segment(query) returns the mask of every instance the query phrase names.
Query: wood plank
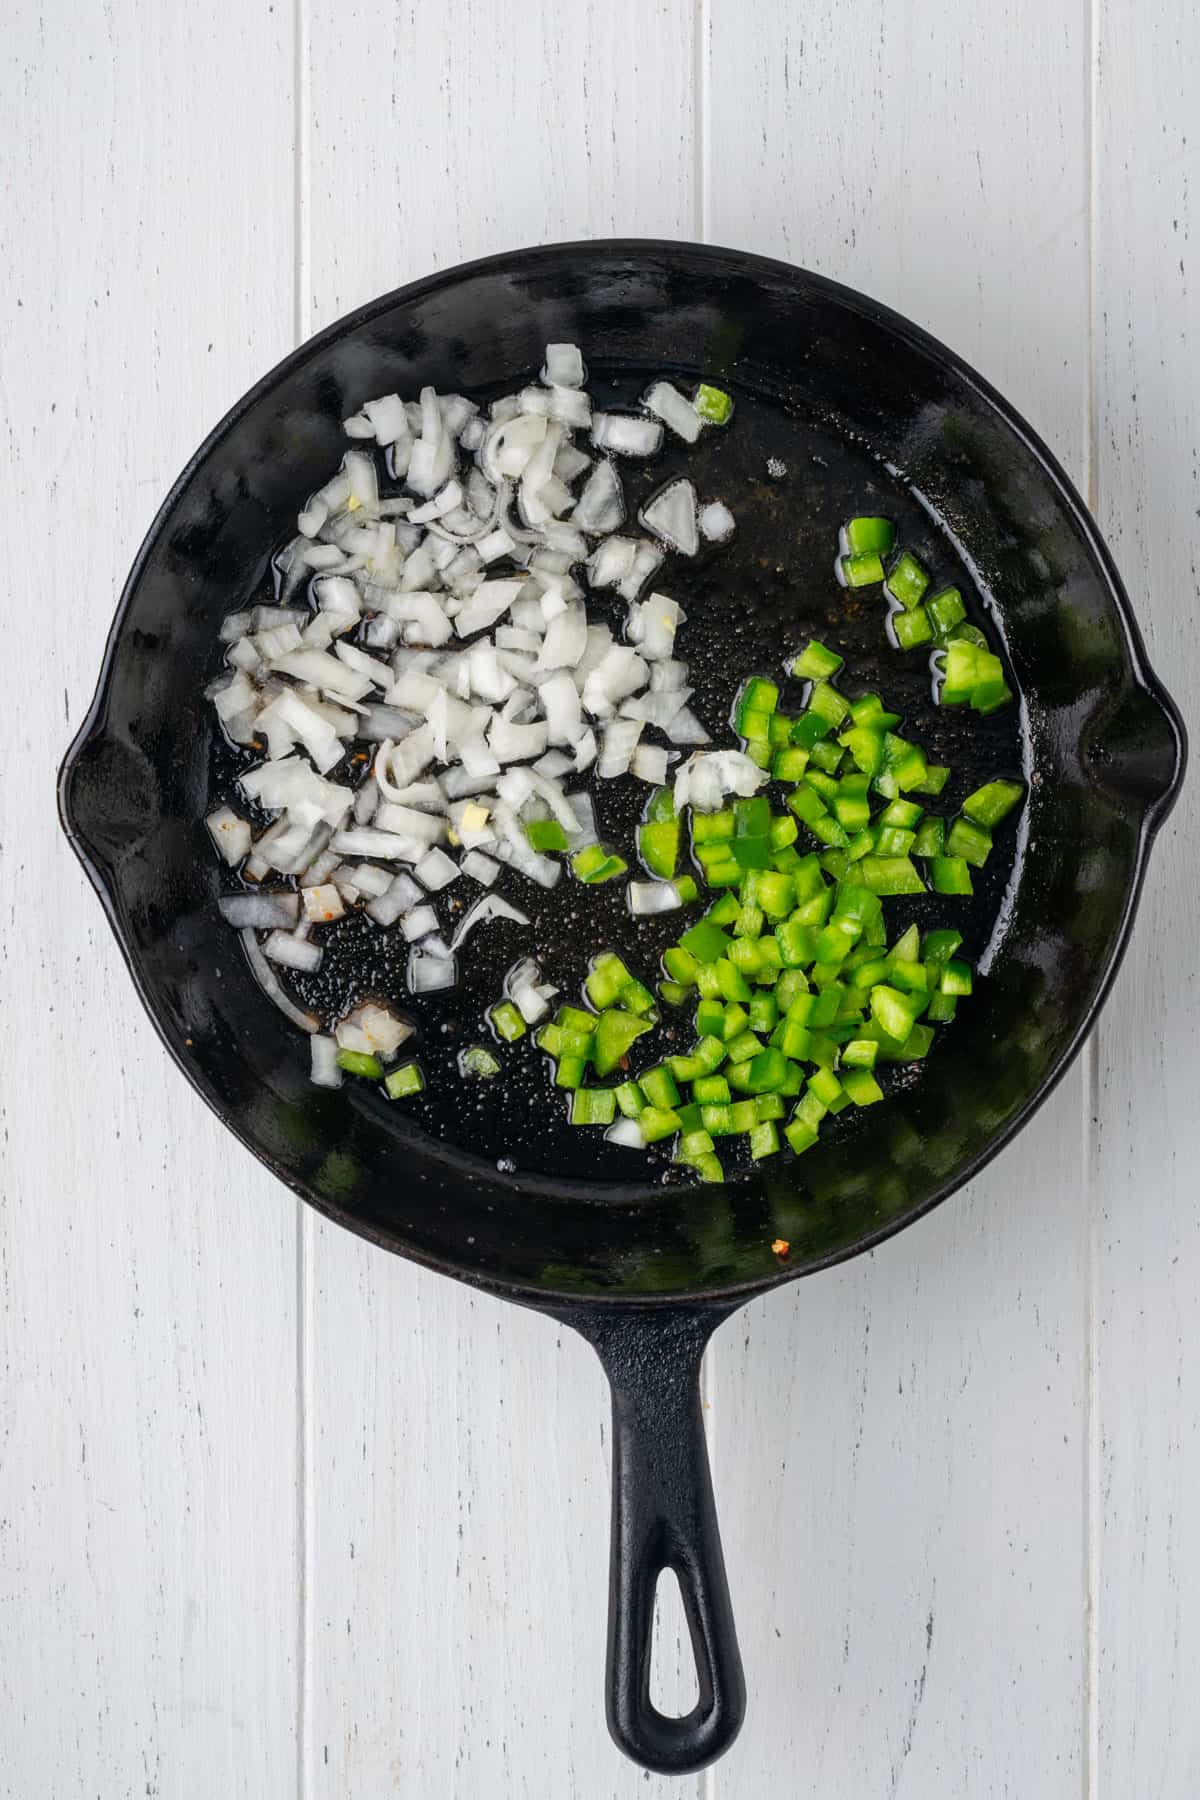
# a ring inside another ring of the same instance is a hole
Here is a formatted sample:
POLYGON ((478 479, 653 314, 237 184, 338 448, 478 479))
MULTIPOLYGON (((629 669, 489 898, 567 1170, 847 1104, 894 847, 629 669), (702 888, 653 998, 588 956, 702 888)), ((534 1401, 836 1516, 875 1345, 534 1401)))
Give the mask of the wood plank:
POLYGON ((8 601, 38 616, 10 636, 0 668, 0 857, 5 873, 0 959, 0 1597, 0 1793, 21 1800, 97 1795, 283 1795, 294 1788, 296 1702, 295 1215, 292 1203, 226 1136, 166 1062, 52 812, 52 768, 90 697, 117 589, 158 500, 197 441, 244 386, 287 347, 291 332, 290 15, 287 7, 230 11, 219 32, 196 11, 127 0, 105 8, 47 8, 20 0, 7 12, 0 89, 12 131, 0 178, 0 356, 10 521, 23 549, 8 601))
MULTIPOLYGON (((1061 1794, 1080 1780, 1084 1610, 1084 1218, 1080 1175, 1082 1076, 1075 1071, 1016 1147, 947 1207, 871 1257, 747 1312, 736 1357, 715 1348, 711 1376, 719 1486, 753 1708, 744 1738, 715 1776, 716 1792, 759 1800, 786 1761, 794 1796, 1061 1794)), ((705 225, 712 238, 804 262, 898 306, 968 356, 1026 412, 1078 475, 1083 472, 1087 303, 1086 34, 1080 6, 1015 0, 987 19, 943 5, 877 4, 760 7, 751 33, 731 0, 712 0, 705 225)))
POLYGON ((495 0, 489 7, 453 0, 435 15, 382 7, 373 0, 314 0, 308 36, 311 97, 308 194, 311 271, 305 287, 313 329, 366 300, 437 268, 520 245, 611 235, 694 236, 692 100, 693 24, 689 0, 617 0, 606 6, 591 0, 495 0))
MULTIPOLYGON (((1200 1555, 1191 1515, 1200 1476, 1200 1388, 1195 1347, 1199 1326, 1200 1226, 1195 1199, 1200 1133, 1195 1096, 1195 1032, 1200 982, 1194 946, 1197 798, 1193 776, 1154 853, 1131 949, 1098 1032, 1093 1201, 1095 1242, 1096 1442, 1093 1497, 1098 1537, 1091 1721, 1097 1792, 1182 1800, 1200 1787, 1200 1727, 1187 1678, 1200 1653, 1200 1555)), ((1200 392, 1196 378, 1200 299, 1196 246, 1200 225, 1193 74, 1200 56, 1200 15, 1183 0, 1163 0, 1136 15, 1101 6, 1097 47, 1097 216, 1095 241, 1096 479, 1098 515, 1127 582, 1155 664, 1197 733, 1196 520, 1200 510, 1200 392)))
MULTIPOLYGON (((310 1687, 305 1730, 309 1793, 341 1799, 393 1791, 435 1796, 639 1796, 696 1792, 696 1783, 654 1783, 619 1757, 603 1726, 603 1679, 609 1497, 607 1393, 594 1355, 570 1334, 391 1259, 314 1220, 310 1227, 310 1687)), ((475 5, 456 0, 436 16, 315 0, 308 36, 312 123, 308 159, 305 294, 314 328, 369 297, 441 265, 525 243, 608 233, 692 234, 691 6, 680 0, 645 8, 634 1, 475 5)), ((676 1614, 664 1644, 660 1690, 667 1699, 684 1694, 676 1614)))

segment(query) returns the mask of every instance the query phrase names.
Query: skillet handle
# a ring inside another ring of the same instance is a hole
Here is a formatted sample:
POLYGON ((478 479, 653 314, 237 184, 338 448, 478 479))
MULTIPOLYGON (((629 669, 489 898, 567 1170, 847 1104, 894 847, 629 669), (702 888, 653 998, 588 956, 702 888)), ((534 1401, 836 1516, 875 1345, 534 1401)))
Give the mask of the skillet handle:
POLYGON ((607 1670, 607 1713, 610 1732, 620 1748, 637 1763, 659 1773, 684 1773, 702 1768, 729 1748, 741 1727, 745 1709, 745 1687, 718 1527, 703 1425, 699 1380, 701 1359, 707 1340, 731 1309, 613 1309, 570 1320, 596 1348, 611 1385, 613 1405, 613 1496, 607 1670), (696 1706, 685 1717, 671 1718, 659 1712, 649 1697, 655 1591, 659 1575, 668 1567, 677 1575, 689 1628, 700 1690, 696 1706))

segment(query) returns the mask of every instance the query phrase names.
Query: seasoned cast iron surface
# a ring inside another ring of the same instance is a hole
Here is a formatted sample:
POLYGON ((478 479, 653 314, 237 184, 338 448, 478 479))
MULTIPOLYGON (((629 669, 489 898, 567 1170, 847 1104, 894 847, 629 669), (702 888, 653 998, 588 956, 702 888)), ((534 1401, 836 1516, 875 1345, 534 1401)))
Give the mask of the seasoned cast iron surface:
MULTIPOLYGON (((1015 705, 987 719, 933 704, 929 654, 891 648, 883 626, 888 607, 879 588, 844 592, 833 576, 838 528, 851 513, 881 513, 897 522, 898 542, 918 554, 938 587, 958 585, 980 625, 988 620, 969 571, 935 519, 862 443, 835 431, 812 413, 735 384, 736 410, 730 426, 705 430, 694 447, 666 432, 666 453, 651 459, 617 458, 634 532, 637 505, 675 474, 688 474, 702 499, 725 498, 739 525, 731 543, 705 547, 696 559, 671 554, 642 592, 663 591, 678 599, 689 616, 676 645, 696 688, 692 703, 718 746, 738 743, 728 723, 739 682, 757 671, 782 681, 785 663, 813 635, 848 658, 838 683, 851 697, 873 688, 905 719, 900 728, 953 769, 948 788, 927 807, 949 817, 976 784, 994 774, 1021 775, 1027 758, 1015 705)), ((367 995, 396 1002, 417 1021, 427 1092, 403 1106, 430 1134, 456 1142, 476 1155, 549 1176, 695 1182, 689 1171, 671 1166, 669 1146, 635 1153, 606 1143, 602 1131, 568 1127, 569 1097, 553 1087, 551 1062, 528 1034, 517 1045, 497 1048, 504 1072, 494 1080, 462 1080, 455 1059, 464 1045, 493 1042, 485 1017, 515 959, 535 952, 563 999, 577 1004, 591 954, 612 947, 652 986, 662 951, 703 909, 638 920, 627 912, 624 880, 586 888, 566 872, 551 892, 506 869, 494 889, 530 915, 532 929, 492 921, 475 929, 459 957, 460 984, 451 991, 413 998, 405 986, 406 945, 398 926, 382 930, 360 912, 315 933, 326 953, 317 976, 282 976, 296 999, 332 1020, 367 995)), ((964 932, 964 954, 976 963, 992 939, 1012 874, 1018 829, 1014 819, 997 833, 997 846, 969 902, 938 896, 884 902, 891 941, 910 922, 952 924, 964 932)), ((650 789, 630 776, 591 783, 601 832, 636 868, 635 829, 650 789)), ((667 372, 689 390, 696 371, 658 365, 611 371, 590 366, 588 385, 599 407, 632 407, 653 378, 667 372)), ((662 1026, 637 1045, 633 1067, 646 1067, 695 1041, 691 1007, 663 1010, 662 1026)), ((248 811, 233 772, 259 760, 213 736, 213 793, 248 811)), ((446 933, 484 889, 462 878, 433 900, 446 933)), ((627 604, 606 589, 587 592, 588 617, 622 635, 627 604)), ((826 1139, 843 1138, 868 1122, 855 1108, 824 1124, 826 1139)), ((228 610, 274 598, 269 575, 250 594, 232 593, 228 610)), ((919 1064, 880 1070, 888 1090, 921 1078, 919 1064)), ((720 1146, 727 1170, 750 1165, 743 1139, 720 1146)), ((937 1032, 935 1055, 953 1055, 958 1026, 937 1032)), ((798 712, 803 684, 789 681, 780 707, 798 712)), ((363 1100, 385 1114, 394 1106, 375 1088, 363 1100)), ((517 369, 504 392, 535 378, 537 369, 517 369)), ((342 765, 330 778, 358 781, 362 766, 342 765)), ((383 491, 405 491, 387 478, 379 459, 383 491)), ((775 788, 772 797, 780 809, 788 788, 775 788)), ((717 896, 701 884, 703 905, 717 896)), ((212 672, 224 666, 217 646, 212 672)), ((668 741, 649 729, 646 741, 668 741)))

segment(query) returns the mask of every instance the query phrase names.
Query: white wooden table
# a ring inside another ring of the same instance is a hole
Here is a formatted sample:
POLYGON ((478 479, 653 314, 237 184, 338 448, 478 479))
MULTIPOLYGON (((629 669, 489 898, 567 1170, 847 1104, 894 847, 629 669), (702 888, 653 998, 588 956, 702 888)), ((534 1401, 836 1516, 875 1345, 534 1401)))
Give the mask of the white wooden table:
POLYGON ((1195 95, 1200 19, 1192 0, 804 0, 445 0, 225 0, 210 8, 145 0, 11 0, 0 45, 0 353, 8 615, 0 715, 0 1792, 15 1799, 558 1800, 701 1792, 738 1800, 1100 1796, 1105 1800, 1191 1800, 1200 1788, 1200 1428, 1200 1138, 1195 788, 1184 796, 1155 857, 1133 947, 1095 1039, 1019 1144, 950 1205, 872 1255, 748 1309, 718 1340, 707 1374, 712 1450, 752 1701, 744 1736, 715 1772, 677 1785, 642 1777, 608 1743, 601 1708, 608 1493, 606 1400, 592 1355, 548 1325, 391 1259, 310 1216, 236 1147, 167 1064, 53 818, 53 767, 87 704, 119 582, 170 479, 226 405, 296 342, 355 304, 432 268, 521 243, 616 233, 700 237, 784 256, 862 287, 925 323, 977 364, 1039 426, 1090 498, 1127 577, 1155 662, 1195 721, 1200 559, 1200 140, 1195 95))

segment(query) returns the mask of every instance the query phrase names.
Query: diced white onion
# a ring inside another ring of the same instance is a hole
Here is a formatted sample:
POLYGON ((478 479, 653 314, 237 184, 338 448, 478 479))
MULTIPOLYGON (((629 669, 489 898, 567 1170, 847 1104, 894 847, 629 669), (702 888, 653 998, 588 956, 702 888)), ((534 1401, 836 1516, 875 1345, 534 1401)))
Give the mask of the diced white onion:
POLYGON ((418 946, 414 946, 410 953, 407 968, 407 979, 412 993, 420 995, 452 988, 457 982, 457 963, 453 957, 441 958, 422 954, 418 946))
POLYGON ((417 878, 428 891, 439 892, 458 878, 460 872, 459 865, 439 848, 435 847, 425 852, 415 864, 414 871, 417 878))
POLYGON ((500 865, 491 857, 478 850, 472 849, 462 857, 460 866, 464 874, 484 885, 490 887, 495 881, 500 871, 500 865))
POLYGON ((350 829, 336 833, 331 841, 331 847, 343 856, 357 856, 387 860, 411 860, 414 854, 420 854, 421 845, 410 838, 368 827, 350 829))
POLYGON ((617 591, 624 599, 632 601, 638 596, 647 581, 662 563, 663 553, 657 546, 644 539, 637 543, 632 569, 616 583, 617 591))
POLYGON ((690 400, 686 398, 669 382, 659 380, 646 393, 643 403, 649 411, 666 423, 668 427, 688 443, 694 443, 700 435, 701 420, 690 400))
POLYGON ((319 969, 324 953, 320 946, 283 931, 276 930, 269 933, 263 947, 264 956, 281 966, 308 973, 314 973, 319 969))
POLYGON ((633 754, 630 766, 632 772, 637 778, 656 786, 664 784, 668 774, 668 754, 665 748, 639 743, 633 754))
POLYGON ((674 798, 677 811, 687 804, 697 811, 710 812, 720 810, 725 795, 751 796, 770 778, 768 772, 758 768, 744 752, 726 750, 714 752, 698 752, 686 761, 677 772, 674 785, 674 798))
POLYGON ((578 346, 571 343, 550 343, 545 346, 545 360, 541 377, 544 382, 551 385, 576 388, 582 387, 586 378, 582 356, 578 346))
POLYGON ((700 721, 689 708, 685 707, 675 716, 668 730, 668 734, 674 744, 684 746, 705 744, 711 741, 710 736, 700 721))
POLYGON ((354 871, 354 881, 360 893, 372 898, 379 898, 391 888, 393 880, 391 872, 365 863, 357 865, 354 871))
POLYGON ((695 556, 699 546, 696 493, 692 483, 686 479, 679 479, 670 483, 639 510, 639 521, 671 547, 689 556, 695 556))
POLYGON ((418 941, 437 931, 438 924, 437 915, 433 908, 427 905, 419 905, 408 912, 401 921, 401 933, 408 942, 418 941))
POLYGON ((619 1146, 634 1149, 646 1149, 646 1140, 636 1118, 620 1117, 604 1132, 605 1140, 619 1146))
POLYGON ((618 454, 646 457, 654 454, 662 445, 663 425, 657 420, 616 413, 595 413, 592 420, 591 439, 597 447, 618 454))
POLYGON ((330 1088, 339 1088, 343 1081, 343 1074, 337 1063, 338 1046, 335 1037, 315 1033, 310 1037, 311 1059, 310 1079, 314 1085, 330 1088))
POLYGON ((606 533, 614 530, 622 523, 625 516, 625 503, 620 479, 615 467, 609 460, 602 459, 597 462, 583 489, 571 515, 572 522, 582 531, 593 533, 606 533))
POLYGON ((228 807, 223 807, 210 814, 205 821, 220 854, 228 866, 234 866, 250 853, 252 839, 251 826, 228 807))
POLYGON ((389 1008, 369 1002, 355 1008, 339 1022, 335 1029, 336 1042, 343 1049, 376 1056, 385 1061, 393 1059, 401 1045, 412 1036, 414 1028, 411 1021, 397 1015, 389 1008))
POLYGON ((725 504, 719 501, 706 503, 699 511, 698 522, 701 535, 707 540, 717 542, 727 541, 733 534, 735 529, 735 520, 733 514, 725 504))
POLYGON ((626 894, 630 913, 639 916, 652 916, 680 908, 681 901, 677 890, 673 883, 665 881, 631 882, 627 884, 626 894))
POLYGON ((224 896, 218 898, 218 907, 227 924, 239 930, 247 928, 269 929, 276 928, 289 929, 297 923, 299 915, 299 898, 294 892, 272 893, 259 892, 224 896))
POLYGON ((609 721, 604 727, 603 740, 597 771, 600 777, 606 779, 615 778, 627 772, 643 727, 640 721, 616 718, 609 721))
POLYGON ((451 939, 451 950, 456 950, 475 926, 496 918, 502 918, 526 927, 530 922, 528 916, 511 905, 498 895, 487 894, 475 903, 459 923, 451 939))
POLYGON ((302 1011, 286 995, 259 945, 253 929, 245 927, 239 934, 253 973, 262 990, 277 1008, 294 1024, 309 1033, 315 1032, 316 1024, 312 1016, 302 1011))
POLYGON ((306 886, 301 889, 301 898, 306 919, 313 922, 328 922, 341 918, 345 911, 341 894, 331 882, 322 884, 306 886))

